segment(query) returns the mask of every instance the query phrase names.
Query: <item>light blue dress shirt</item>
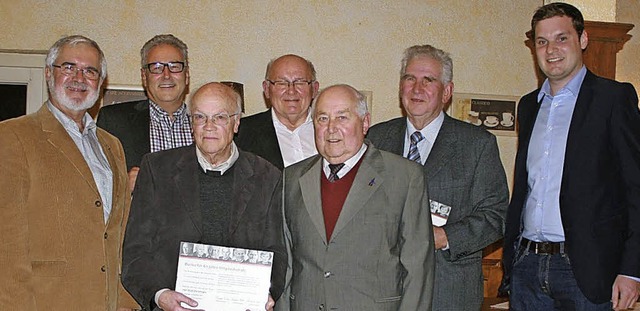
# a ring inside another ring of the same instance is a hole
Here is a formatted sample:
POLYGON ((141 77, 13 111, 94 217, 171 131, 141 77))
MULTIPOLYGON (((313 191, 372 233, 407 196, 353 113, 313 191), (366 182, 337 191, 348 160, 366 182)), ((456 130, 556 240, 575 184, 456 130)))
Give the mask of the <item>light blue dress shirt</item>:
POLYGON ((530 140, 526 165, 528 173, 528 192, 523 215, 523 237, 533 241, 561 242, 565 240, 561 216, 559 199, 568 134, 573 112, 580 89, 586 73, 584 65, 579 72, 560 90, 553 97, 548 79, 542 85, 538 98, 541 104, 533 129, 530 140))

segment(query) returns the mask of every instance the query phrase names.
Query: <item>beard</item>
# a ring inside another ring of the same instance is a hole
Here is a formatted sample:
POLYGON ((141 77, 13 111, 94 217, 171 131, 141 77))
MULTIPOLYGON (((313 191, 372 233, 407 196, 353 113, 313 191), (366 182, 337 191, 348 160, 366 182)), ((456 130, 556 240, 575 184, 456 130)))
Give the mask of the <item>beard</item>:
MULTIPOLYGON (((62 85, 56 85, 52 74, 47 83, 52 98, 61 105, 67 109, 73 111, 85 111, 92 107, 96 102, 99 96, 99 92, 88 85, 87 84, 74 81, 67 82, 62 85), (68 87, 83 90, 87 92, 87 94, 84 100, 80 101, 68 97, 64 89, 68 87)), ((101 82, 100 82, 97 89, 100 89, 101 82)))

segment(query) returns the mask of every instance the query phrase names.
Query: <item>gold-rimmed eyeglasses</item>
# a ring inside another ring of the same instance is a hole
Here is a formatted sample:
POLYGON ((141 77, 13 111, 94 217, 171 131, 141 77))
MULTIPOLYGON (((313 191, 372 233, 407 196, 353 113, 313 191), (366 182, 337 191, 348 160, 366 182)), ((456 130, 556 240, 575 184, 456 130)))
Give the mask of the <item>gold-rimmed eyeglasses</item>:
POLYGON ((69 76, 73 76, 77 75, 77 71, 81 71, 83 76, 87 79, 92 80, 96 80, 100 78, 100 72, 98 69, 91 67, 79 68, 76 64, 72 63, 66 63, 66 62, 59 65, 52 64, 52 68, 53 67, 60 69, 62 74, 69 76))
POLYGON ((209 119, 216 125, 221 126, 225 126, 229 124, 230 118, 235 116, 239 114, 239 113, 230 114, 226 113, 220 113, 210 116, 203 114, 199 113, 195 113, 190 116, 194 125, 202 125, 206 124, 209 119))

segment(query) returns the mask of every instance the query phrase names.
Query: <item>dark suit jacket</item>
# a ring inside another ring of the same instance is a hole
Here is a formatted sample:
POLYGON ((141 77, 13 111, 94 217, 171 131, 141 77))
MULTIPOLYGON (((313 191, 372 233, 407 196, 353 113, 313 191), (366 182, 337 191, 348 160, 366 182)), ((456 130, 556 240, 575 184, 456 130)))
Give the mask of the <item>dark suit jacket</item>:
MULTIPOLYGON (((436 273, 433 306, 434 310, 479 310, 483 299, 483 277, 481 268, 483 248, 502 237, 508 201, 508 188, 495 137, 487 131, 445 115, 445 119, 423 168, 428 180, 428 190, 430 199, 452 207, 447 223, 444 227, 450 247, 447 251, 436 251, 436 273)), ((377 148, 402 155, 406 132, 406 118, 402 117, 378 124, 370 128, 367 136, 377 148)))
MULTIPOLYGON (((176 275, 180 241, 198 242, 202 240, 202 219, 199 201, 199 168, 194 145, 148 154, 143 158, 135 189, 123 247, 123 285, 142 306, 149 308, 157 291, 163 288, 175 288, 176 275)), ((240 155, 234 166, 234 180, 232 197, 231 216, 228 232, 229 240, 224 242, 224 246, 274 251, 271 294, 275 300, 282 293, 287 260, 282 227, 281 194, 281 173, 266 161, 250 153, 240 151, 240 155)))
POLYGON ((255 154, 265 159, 281 170, 285 167, 272 119, 271 108, 269 110, 246 117, 241 119, 239 128, 235 140, 238 148, 255 154))
POLYGON ((149 100, 141 100, 110 105, 102 107, 99 112, 97 121, 97 125, 118 138, 123 146, 128 170, 135 166, 139 167, 143 155, 150 152, 150 145, 149 126, 150 122, 149 111, 149 100))
POLYGON ((434 254, 433 239, 424 175, 417 164, 387 152, 378 150, 370 145, 364 156, 336 223, 331 239, 327 239, 324 223, 321 194, 322 157, 317 155, 284 169, 284 209, 292 255, 292 277, 289 295, 285 295, 276 305, 277 310, 305 311, 309 310, 402 311, 431 310, 431 300, 433 285, 434 254))
MULTIPOLYGON (((617 274, 640 277, 640 115, 637 96, 633 86, 598 77, 588 71, 579 92, 569 129, 559 200, 566 247, 577 283, 584 295, 594 303, 603 303, 610 300, 612 285, 617 274)), ((505 277, 509 278, 521 229, 521 217, 528 191, 528 177, 526 164, 530 138, 540 105, 537 99, 539 89, 522 97, 518 108, 519 142, 515 165, 514 188, 508 213, 505 237, 504 260, 505 277)))

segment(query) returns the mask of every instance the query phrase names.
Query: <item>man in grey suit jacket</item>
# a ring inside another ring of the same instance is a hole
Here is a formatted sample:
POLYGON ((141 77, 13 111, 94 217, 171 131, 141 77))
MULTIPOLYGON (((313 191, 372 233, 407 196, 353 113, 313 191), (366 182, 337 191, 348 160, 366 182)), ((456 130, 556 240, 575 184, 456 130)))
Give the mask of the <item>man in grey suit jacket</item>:
POLYGON ((336 85, 322 91, 313 105, 313 118, 316 145, 320 154, 293 165, 284 170, 283 196, 286 234, 291 258, 287 294, 275 304, 278 310, 304 311, 309 310, 402 310, 407 311, 430 310, 434 272, 434 248, 424 175, 417 164, 364 143, 364 137, 369 127, 369 116, 364 96, 349 85, 336 85))
POLYGON ((428 189, 434 221, 433 228, 436 246, 436 273, 433 304, 433 310, 480 310, 483 298, 482 253, 483 248, 501 238, 504 228, 505 215, 508 204, 508 188, 495 137, 485 130, 451 118, 443 112, 443 107, 450 99, 453 91, 452 72, 453 65, 448 53, 428 45, 411 47, 406 50, 402 65, 400 85, 401 100, 408 118, 401 117, 373 126, 367 136, 377 148, 408 157, 423 165, 428 181, 428 189), (417 132, 424 137, 416 144, 412 144, 411 135, 417 132))

